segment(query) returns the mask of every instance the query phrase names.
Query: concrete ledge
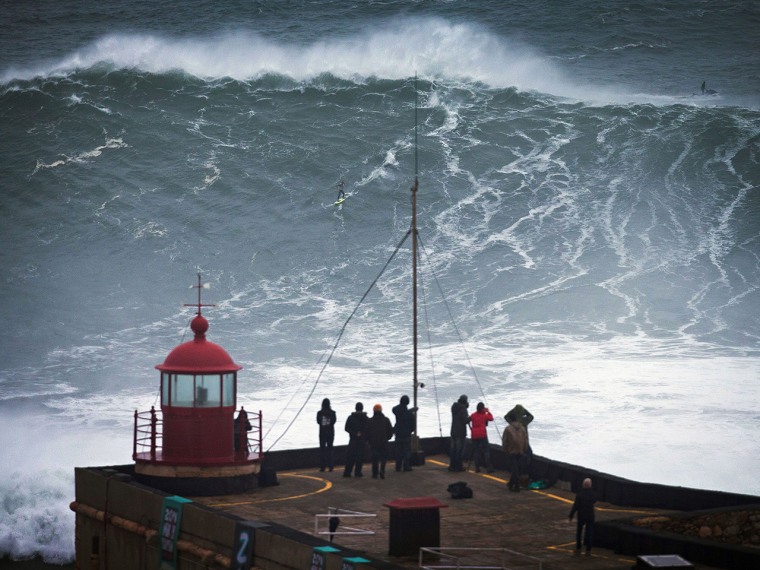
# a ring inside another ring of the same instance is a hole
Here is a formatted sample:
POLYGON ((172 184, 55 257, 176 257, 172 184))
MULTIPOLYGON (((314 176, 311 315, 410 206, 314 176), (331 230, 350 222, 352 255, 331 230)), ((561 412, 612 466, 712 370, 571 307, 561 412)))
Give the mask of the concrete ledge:
MULTIPOLYGON (((760 497, 749 495, 639 482, 629 480, 579 466, 555 461, 534 454, 529 469, 530 477, 535 480, 544 479, 553 487, 559 481, 569 481, 573 491, 579 490, 584 478, 589 477, 593 480, 595 489, 602 501, 625 507, 641 507, 688 511, 754 504, 760 504, 760 497)), ((500 449, 492 449, 492 455, 504 455, 500 449)))
MULTIPOLYGON (((595 526, 595 541, 600 546, 612 549, 621 554, 638 555, 644 553, 653 555, 660 554, 678 554, 690 562, 723 568, 741 570, 752 568, 760 568, 760 549, 727 544, 718 541, 683 535, 667 531, 635 526, 632 522, 642 517, 597 522, 595 526)), ((673 519, 687 519, 699 515, 719 512, 736 511, 737 507, 726 508, 668 515, 673 519)), ((745 507, 751 510, 760 510, 757 505, 745 507)))

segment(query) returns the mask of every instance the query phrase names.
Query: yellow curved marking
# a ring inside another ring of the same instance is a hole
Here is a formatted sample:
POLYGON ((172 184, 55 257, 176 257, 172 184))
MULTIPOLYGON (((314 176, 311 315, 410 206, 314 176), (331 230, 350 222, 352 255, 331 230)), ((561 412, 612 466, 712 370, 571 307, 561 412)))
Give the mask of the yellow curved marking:
MULTIPOLYGON (((649 511, 628 509, 597 507, 595 508, 600 511, 639 514, 656 514, 655 512, 649 511)), ((534 489, 528 489, 528 491, 542 495, 546 497, 570 504, 574 503, 574 499, 568 499, 545 491, 534 489)), ((506 483, 506 479, 493 475, 482 473, 478 473, 479 476, 502 483, 506 483)), ((433 459, 428 459, 427 461, 435 465, 447 467, 447 464, 433 459)))
POLYGON ((240 502, 220 503, 209 504, 210 507, 229 507, 245 505, 270 503, 298 499, 325 492, 331 489, 333 487, 333 483, 323 478, 308 475, 304 475, 296 473, 284 473, 279 476, 286 477, 295 477, 305 479, 310 479, 324 483, 323 487, 311 492, 302 494, 276 498, 240 502))
MULTIPOLYGON (((575 541, 570 542, 558 545, 545 547, 549 550, 561 552, 566 552, 570 554, 575 554, 580 557, 589 556, 577 553, 575 546, 575 541)), ((590 558, 597 558, 607 560, 614 560, 621 563, 630 564, 635 564, 636 560, 621 557, 615 554, 611 556, 603 555, 596 553, 592 553, 590 558)))

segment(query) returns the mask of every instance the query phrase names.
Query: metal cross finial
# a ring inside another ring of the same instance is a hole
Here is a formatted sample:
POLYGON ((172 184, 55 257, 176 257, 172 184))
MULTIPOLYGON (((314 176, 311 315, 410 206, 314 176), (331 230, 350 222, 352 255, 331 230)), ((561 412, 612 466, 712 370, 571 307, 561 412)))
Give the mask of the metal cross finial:
POLYGON ((201 283, 201 274, 199 271, 198 276, 198 284, 190 287, 198 289, 198 298, 197 303, 193 304, 185 304, 182 306, 193 306, 197 307, 197 315, 201 316, 201 307, 215 307, 215 304, 203 304, 201 301, 201 289, 210 289, 210 283, 201 283))

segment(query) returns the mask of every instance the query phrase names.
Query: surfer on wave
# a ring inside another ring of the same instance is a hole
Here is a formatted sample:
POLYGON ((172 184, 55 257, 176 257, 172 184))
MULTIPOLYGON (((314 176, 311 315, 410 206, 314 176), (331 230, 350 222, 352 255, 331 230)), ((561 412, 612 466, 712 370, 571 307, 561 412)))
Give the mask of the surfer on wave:
POLYGON ((701 85, 701 93, 704 95, 714 95, 718 92, 712 89, 707 89, 706 86, 706 81, 703 81, 701 85))
POLYGON ((344 186, 345 184, 343 180, 342 180, 337 184, 338 190, 338 195, 337 199, 338 201, 346 197, 344 190, 344 186))

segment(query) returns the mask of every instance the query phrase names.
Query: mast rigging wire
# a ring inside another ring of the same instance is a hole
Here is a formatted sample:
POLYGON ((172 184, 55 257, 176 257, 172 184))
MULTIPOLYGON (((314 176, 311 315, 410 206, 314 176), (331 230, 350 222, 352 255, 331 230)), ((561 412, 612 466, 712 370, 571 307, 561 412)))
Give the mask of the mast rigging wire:
MULTIPOLYGON (((465 346, 462 337, 452 313, 446 297, 443 291, 439 281, 430 261, 430 258, 422 242, 421 238, 418 237, 418 242, 425 256, 429 268, 445 306, 463 351, 469 367, 482 396, 484 403, 489 407, 486 396, 465 346)), ((497 437, 500 437, 499 429, 496 426, 496 418, 494 418, 493 426, 497 433, 497 437)))
POLYGON ((435 408, 437 413, 439 431, 439 435, 443 437, 441 416, 440 411, 440 403, 438 398, 438 394, 435 370, 435 363, 433 358, 432 341, 430 333, 430 327, 427 309, 426 295, 424 286, 424 282, 422 278, 422 274, 420 274, 420 287, 422 291, 423 310, 426 328, 426 334, 428 342, 428 349, 431 363, 431 376, 433 384, 433 392, 436 404, 435 408))
POLYGON ((268 448, 267 452, 271 450, 287 433, 312 397, 323 374, 330 362, 350 321, 356 313, 364 301, 386 270, 404 243, 411 233, 411 229, 409 229, 396 247, 393 253, 387 261, 377 276, 372 282, 344 323, 335 342, 316 379, 313 384, 311 389, 304 402, 283 432, 268 448))
MULTIPOLYGON (((285 429, 275 441, 266 449, 268 453, 288 432, 308 403, 316 390, 321 378, 337 349, 344 333, 349 323, 387 269, 411 233, 411 228, 405 234, 379 273, 370 285, 344 323, 328 356, 318 374, 305 400, 285 429)), ((466 348, 462 335, 457 325, 446 296, 431 262, 430 257, 421 239, 418 239, 418 246, 424 254, 426 264, 433 277, 435 283, 466 359, 470 370, 484 402, 488 406, 486 395, 466 348)), ((431 367, 433 367, 432 346, 425 291, 422 285, 423 303, 429 350, 431 358, 431 367)), ((439 429, 442 438, 442 426, 435 374, 433 369, 433 381, 439 429)), ((277 425, 280 418, 297 393, 300 393, 300 387, 292 395, 287 405, 282 407, 272 426, 277 425)), ((300 386, 304 385, 323 357, 320 358, 310 372, 304 379, 300 386)), ((499 437, 499 430, 496 426, 497 417, 492 424, 499 437)), ((271 426, 264 437, 272 430, 271 426)))

